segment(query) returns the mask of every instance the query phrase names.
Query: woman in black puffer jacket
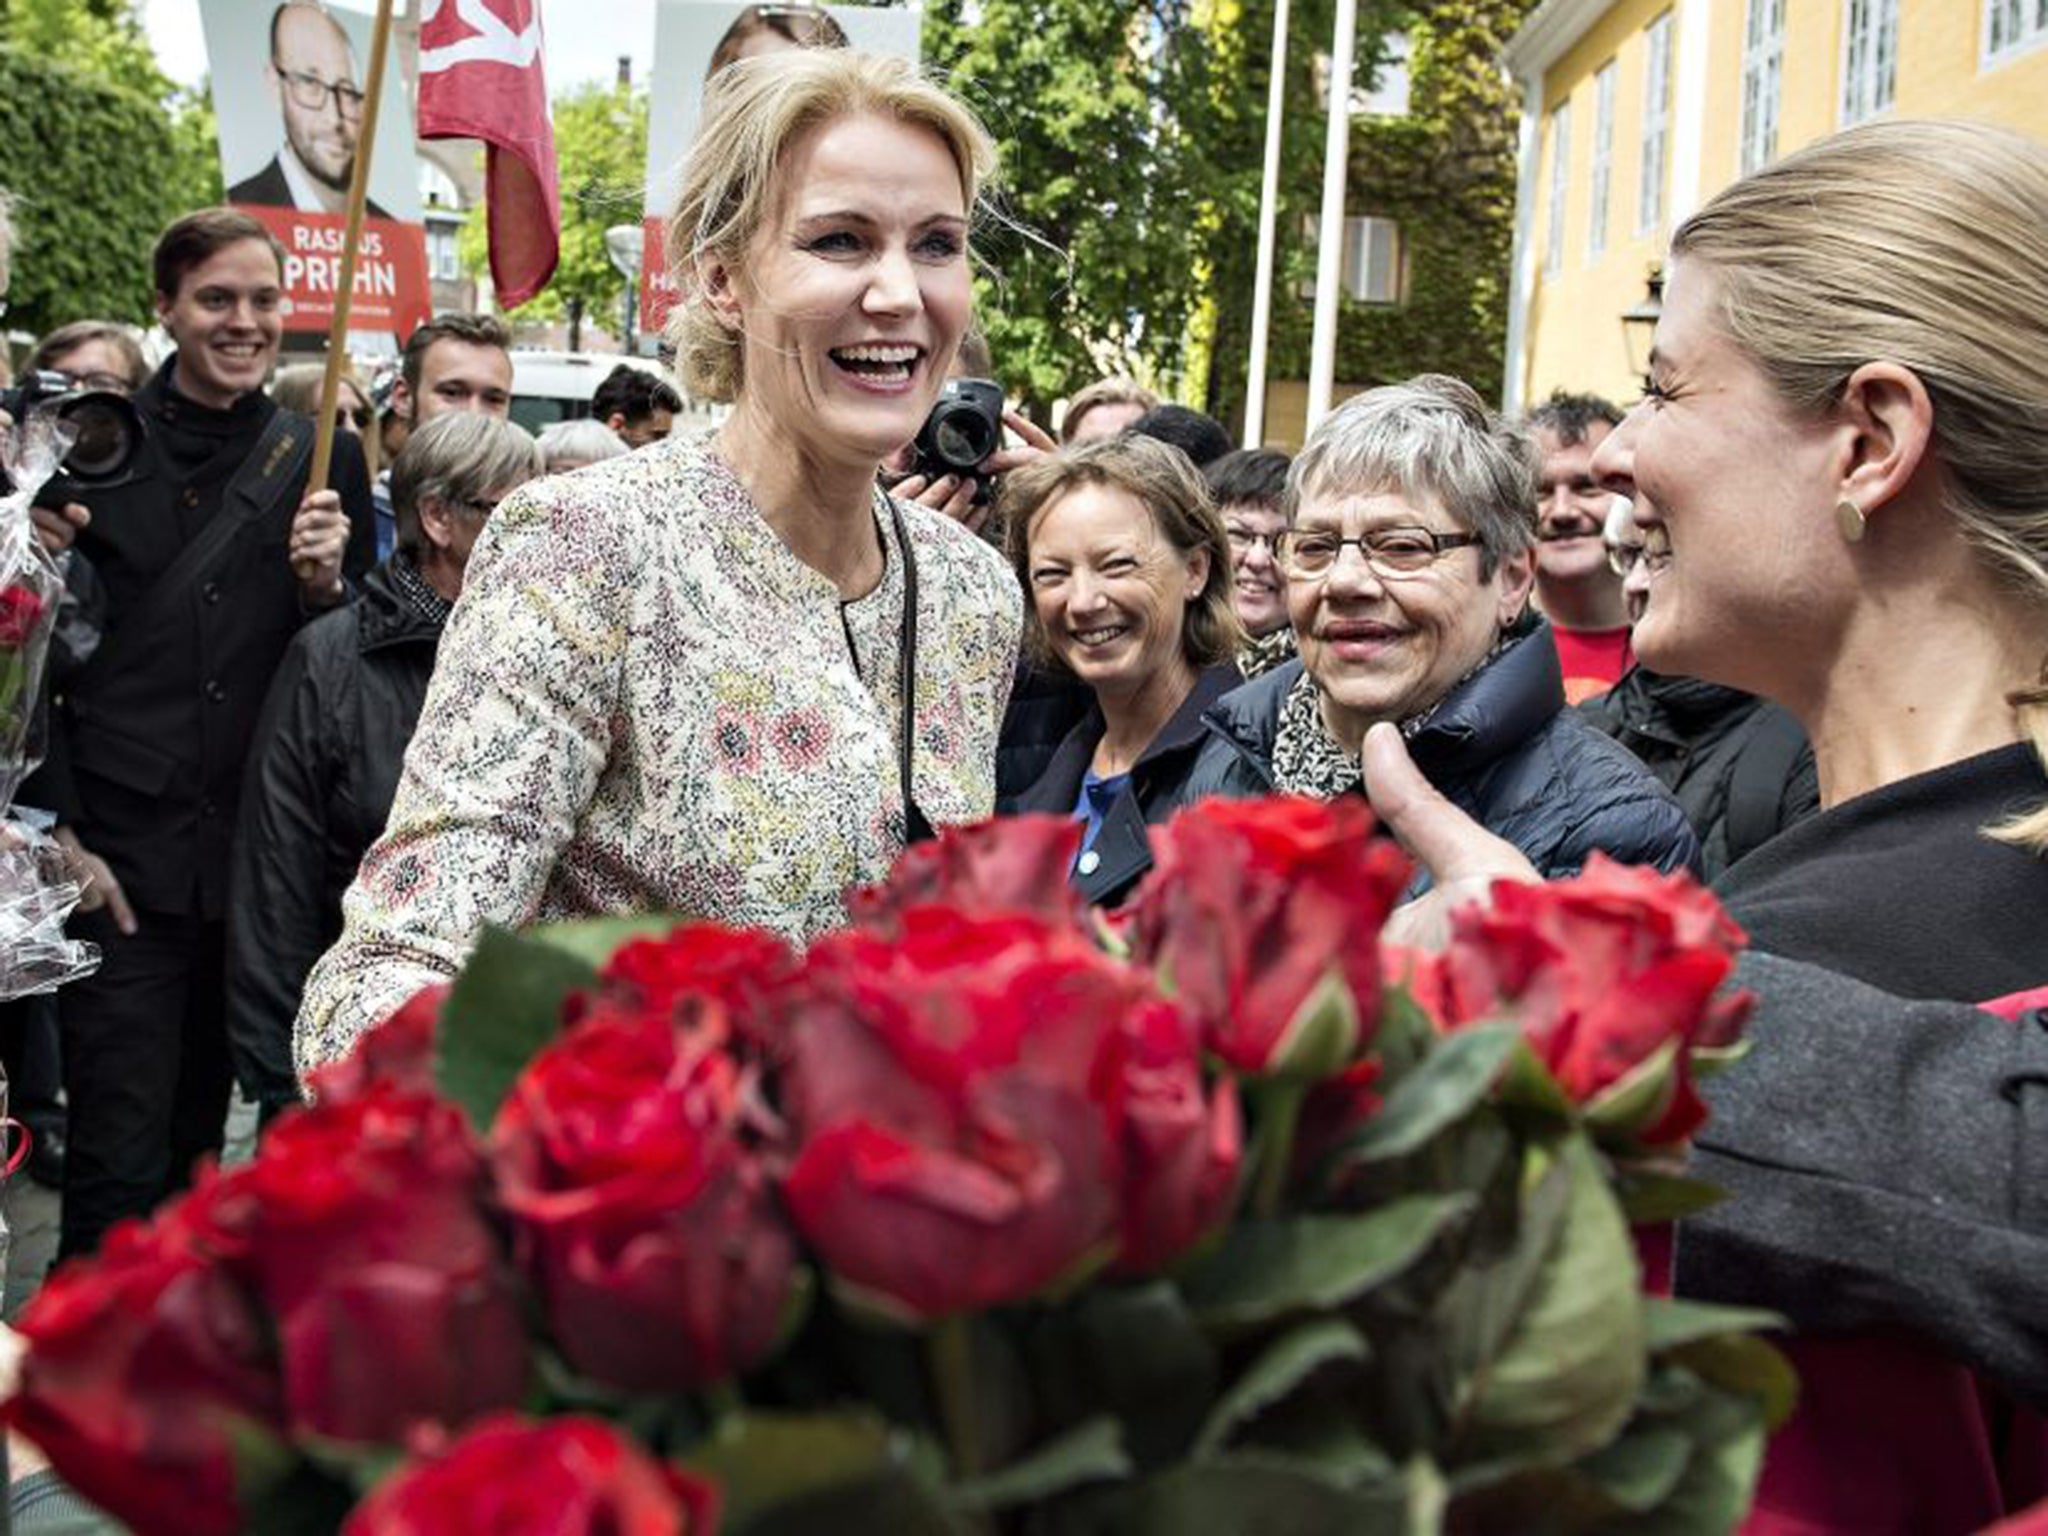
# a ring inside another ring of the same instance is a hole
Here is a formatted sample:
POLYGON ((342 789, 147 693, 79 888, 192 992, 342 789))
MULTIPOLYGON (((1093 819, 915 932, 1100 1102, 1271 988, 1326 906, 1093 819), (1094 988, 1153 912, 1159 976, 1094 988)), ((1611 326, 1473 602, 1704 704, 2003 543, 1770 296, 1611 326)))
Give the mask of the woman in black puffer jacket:
POLYGON ((1322 422, 1289 473, 1279 559, 1301 657, 1223 698, 1204 718, 1209 733, 1185 795, 1287 792, 1324 796, 1360 791, 1359 749, 1367 728, 1383 720, 1399 725, 1416 762, 1440 791, 1491 831, 1515 845, 1548 878, 1574 873, 1594 851, 1667 870, 1695 865, 1699 846, 1679 807, 1634 757, 1567 710, 1557 655, 1547 624, 1524 613, 1532 580, 1536 457, 1527 435, 1500 423, 1465 384, 1427 376, 1356 396, 1322 422))

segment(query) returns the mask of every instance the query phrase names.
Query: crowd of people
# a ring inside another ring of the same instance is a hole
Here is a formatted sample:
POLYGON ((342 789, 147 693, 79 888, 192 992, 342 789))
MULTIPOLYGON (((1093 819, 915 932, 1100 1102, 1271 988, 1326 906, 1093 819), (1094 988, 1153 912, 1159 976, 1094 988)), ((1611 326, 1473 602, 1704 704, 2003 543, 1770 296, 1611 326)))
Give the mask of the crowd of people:
POLYGON ((1000 376, 973 324, 969 244, 995 155, 973 113, 908 63, 825 46, 739 61, 719 74, 669 222, 677 386, 622 366, 579 419, 534 437, 512 423, 510 334, 491 316, 441 315, 409 337, 390 396, 345 378, 330 485, 308 486, 318 376, 278 372, 281 255, 261 223, 221 208, 180 218, 154 253, 158 319, 175 348, 152 374, 125 328, 83 319, 46 336, 29 365, 131 395, 147 427, 143 461, 123 484, 37 515, 96 638, 54 667, 49 759, 19 798, 48 814, 89 886, 76 927, 103 947, 99 972, 12 1018, 9 1071, 62 1147, 63 1254, 90 1252, 115 1220, 150 1210, 220 1138, 231 1079, 272 1114, 374 1022, 459 967, 482 926, 653 909, 809 938, 841 920, 843 895, 935 828, 1021 811, 1073 817, 1084 829, 1071 880, 1088 902, 1114 908, 1150 866, 1149 828, 1202 795, 1365 795, 1420 861, 1395 929, 1420 944, 1499 880, 1569 876, 1595 853, 1709 879, 1752 938, 1757 1050, 1722 1080, 1697 1158, 1736 1198, 1681 1225, 1666 1280, 1683 1295, 1766 1306, 1792 1319, 1805 1401, 1769 1455, 1756 1531, 1968 1530, 2045 1495, 2048 1253, 2036 1184, 2048 1077, 2048 650, 2048 148, 1985 126, 1887 121, 1826 139, 1725 190, 1678 228, 1645 398, 1629 407, 1563 391, 1509 421, 1460 380, 1429 375, 1364 390, 1318 421, 1297 454, 1237 446, 1220 423, 1120 378, 1078 389, 1052 435, 1012 409, 1009 441, 970 474, 913 474, 909 451, 948 378, 1000 376), (684 397, 728 408, 715 432, 672 433, 684 397))

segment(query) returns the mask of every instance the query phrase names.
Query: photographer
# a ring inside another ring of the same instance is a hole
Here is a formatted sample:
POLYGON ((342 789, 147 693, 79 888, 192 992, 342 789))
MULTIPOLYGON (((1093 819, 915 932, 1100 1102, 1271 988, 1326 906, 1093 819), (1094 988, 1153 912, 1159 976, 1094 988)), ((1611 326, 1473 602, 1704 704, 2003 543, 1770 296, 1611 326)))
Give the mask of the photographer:
MULTIPOLYGON (((890 484, 892 495, 943 512, 978 534, 984 532, 994 501, 993 482, 1001 475, 1035 461, 1058 447, 1053 439, 1020 412, 1005 405, 999 406, 999 427, 989 426, 989 440, 999 445, 969 472, 926 461, 918 450, 930 428, 891 457, 884 479, 899 475, 890 484), (1001 448, 1001 427, 1021 438, 1022 447, 1001 448)), ((949 389, 963 381, 993 381, 994 362, 986 338, 975 327, 962 338, 948 374, 949 389)), ((1000 390, 991 384, 991 400, 1001 402, 1000 390)), ((949 401, 942 398, 934 413, 949 409, 949 401)))
POLYGON ((229 1083, 222 996, 228 856, 245 760, 259 705, 288 642, 307 618, 339 604, 372 559, 373 522, 361 449, 348 434, 336 437, 332 490, 307 491, 314 426, 262 394, 281 337, 282 255, 262 225, 242 213, 211 208, 177 220, 153 253, 158 317, 178 348, 135 397, 145 428, 141 454, 127 478, 86 494, 92 517, 77 537, 107 593, 106 638, 55 694, 47 760, 23 796, 57 812, 57 835, 92 878, 73 931, 103 947, 102 969, 61 993, 71 1128, 60 1255, 90 1251, 114 1220, 146 1212, 185 1178, 196 1155, 220 1147, 229 1083))

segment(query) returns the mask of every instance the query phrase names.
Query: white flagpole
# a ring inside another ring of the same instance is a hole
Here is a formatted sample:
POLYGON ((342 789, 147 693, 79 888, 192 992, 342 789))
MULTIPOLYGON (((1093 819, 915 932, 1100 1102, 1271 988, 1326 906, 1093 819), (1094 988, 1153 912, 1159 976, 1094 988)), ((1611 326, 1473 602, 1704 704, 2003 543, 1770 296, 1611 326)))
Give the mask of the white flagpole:
POLYGON ((1278 191, 1281 157, 1290 7, 1289 0, 1276 0, 1270 59, 1270 76, 1249 359, 1243 447, 1255 450, 1263 445, 1268 362, 1268 334, 1270 325, 1278 191))
POLYGON ((1356 40, 1356 0, 1338 0, 1330 74, 1323 191, 1320 221, 1315 306, 1305 432, 1311 431, 1330 408, 1334 375, 1347 178, 1349 106, 1356 40))

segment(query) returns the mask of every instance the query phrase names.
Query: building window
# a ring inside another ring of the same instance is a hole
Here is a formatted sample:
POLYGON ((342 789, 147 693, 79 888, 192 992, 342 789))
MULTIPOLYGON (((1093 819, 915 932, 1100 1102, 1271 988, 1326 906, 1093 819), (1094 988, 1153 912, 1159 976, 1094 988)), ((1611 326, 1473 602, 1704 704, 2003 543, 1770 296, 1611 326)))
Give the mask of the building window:
POLYGON ((1392 118, 1407 117, 1410 111, 1410 70, 1411 38, 1407 32, 1392 32, 1382 39, 1379 54, 1379 63, 1369 89, 1353 88, 1351 100, 1352 116, 1392 118))
POLYGON ((2048 0, 1987 0, 1985 13, 1984 52, 1986 62, 2001 62, 2006 58, 2028 50, 2048 38, 2048 0))
MULTIPOLYGON (((1400 224, 1395 220, 1373 216, 1347 216, 1344 221, 1339 276, 1340 293, 1352 302, 1380 306, 1397 306, 1406 302, 1408 282, 1408 255, 1400 224)), ((1303 215, 1301 223, 1302 242, 1312 259, 1319 244, 1319 222, 1313 215, 1303 215)), ((1314 259, 1308 261, 1308 274, 1297 284, 1296 293, 1305 302, 1313 302, 1316 292, 1314 259)))
POLYGON ((1588 261, 1598 261, 1605 249, 1609 213, 1615 107, 1616 67, 1611 59, 1595 74, 1595 113, 1590 178, 1590 207, 1588 241, 1588 261))
POLYGON ((1646 55, 1640 150, 1636 234, 1654 233, 1663 221, 1671 86, 1672 12, 1666 11, 1645 30, 1646 55))
POLYGON ((1549 275, 1556 275, 1563 267, 1564 230, 1570 147, 1570 102, 1566 101, 1558 106, 1551 115, 1551 158, 1545 268, 1549 275))
POLYGON ((459 192, 453 180, 442 167, 423 156, 418 161, 418 178, 421 201, 424 207, 456 210, 462 206, 459 192))
POLYGON ((1764 167, 1776 157, 1782 83, 1782 65, 1786 0, 1748 0, 1743 59, 1739 174, 1747 175, 1764 167))
POLYGON ((461 275, 458 247, 459 224, 430 220, 426 226, 427 265, 430 279, 440 281, 458 281, 461 275))
POLYGON ((1845 0, 1841 119, 1843 125, 1857 123, 1891 108, 1895 97, 1898 24, 1898 0, 1845 0))

